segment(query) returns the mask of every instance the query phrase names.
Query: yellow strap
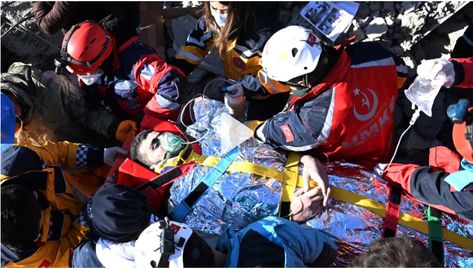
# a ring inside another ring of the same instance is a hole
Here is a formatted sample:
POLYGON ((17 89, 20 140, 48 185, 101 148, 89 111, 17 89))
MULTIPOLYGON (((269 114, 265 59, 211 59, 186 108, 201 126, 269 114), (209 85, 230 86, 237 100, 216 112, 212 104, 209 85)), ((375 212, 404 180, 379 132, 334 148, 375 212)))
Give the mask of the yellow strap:
MULTIPOLYGON (((300 154, 291 153, 288 158, 285 171, 281 171, 245 161, 241 162, 233 162, 227 170, 229 172, 243 172, 252 173, 264 177, 273 178, 284 183, 281 201, 291 201, 296 186, 303 187, 303 181, 301 176, 296 177, 298 170, 298 163, 300 158, 300 154)), ((353 204, 364 208, 381 217, 385 217, 386 213, 386 209, 384 205, 371 199, 337 187, 332 187, 331 196, 336 200, 353 204)), ((428 224, 423 220, 401 212, 399 219, 399 224, 411 228, 424 234, 428 235, 428 224)), ((443 234, 445 239, 469 250, 473 250, 473 239, 461 236, 460 235, 442 227, 443 234)), ((192 152, 184 162, 195 161, 200 164, 206 166, 215 166, 219 161, 221 157, 207 156, 202 156, 196 153, 192 152)), ((317 186, 315 182, 311 181, 311 187, 317 186)))
MULTIPOLYGON (((386 213, 386 209, 384 205, 371 199, 365 197, 346 190, 335 187, 332 187, 331 196, 337 200, 350 203, 355 205, 360 206, 376 214, 381 217, 385 217, 386 213)), ((420 219, 407 214, 401 212, 399 219, 399 224, 410 228, 418 231, 424 234, 428 235, 428 223, 420 219)), ((473 250, 473 239, 461 236, 460 235, 442 227, 443 234, 445 239, 458 245, 464 248, 469 250, 473 250)))
POLYGON ((291 202, 295 191, 296 185, 298 182, 298 167, 300 158, 300 154, 294 153, 290 153, 287 160, 284 173, 285 173, 285 175, 283 183, 283 187, 282 191, 281 202, 291 202))

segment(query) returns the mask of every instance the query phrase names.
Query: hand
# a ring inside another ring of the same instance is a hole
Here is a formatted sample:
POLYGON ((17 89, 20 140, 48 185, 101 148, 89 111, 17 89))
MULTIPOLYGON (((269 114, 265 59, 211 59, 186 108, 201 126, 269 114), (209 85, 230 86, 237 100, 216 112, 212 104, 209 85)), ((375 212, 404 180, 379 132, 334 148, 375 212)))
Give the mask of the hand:
POLYGON ((240 121, 242 121, 244 117, 245 111, 245 102, 246 98, 243 93, 243 89, 240 83, 230 86, 226 87, 225 90, 226 93, 224 99, 225 106, 231 116, 240 121))
POLYGON ((239 97, 244 95, 243 87, 241 83, 236 83, 236 84, 225 87, 224 87, 222 91, 229 94, 231 97, 236 98, 234 97, 239 97))
POLYGON ((431 82, 432 86, 437 87, 446 87, 448 88, 452 86, 455 80, 455 75, 453 63, 449 61, 444 59, 438 58, 439 59, 423 60, 417 68, 417 74, 421 77, 432 81, 431 82))
POLYGON ((137 132, 138 130, 136 122, 135 122, 131 120, 125 120, 121 122, 120 122, 115 133, 115 137, 118 141, 123 142, 124 142, 128 135, 130 131, 132 131, 137 132))
POLYGON ((328 178, 325 169, 320 162, 316 159, 309 155, 305 155, 301 157, 301 161, 304 165, 302 175, 304 187, 303 188, 305 192, 308 192, 310 188, 310 179, 317 183, 317 184, 321 189, 324 198, 323 202, 323 206, 327 206, 327 204, 330 192, 330 188, 328 186, 328 178))
POLYGON ((114 166, 113 165, 117 156, 117 154, 127 155, 128 153, 128 151, 120 147, 109 147, 111 148, 106 148, 104 149, 104 153, 103 160, 104 158, 104 163, 110 166, 114 166))
POLYGON ((312 218, 322 212, 324 208, 323 203, 323 198, 322 192, 320 186, 312 189, 307 192, 305 192, 303 188, 298 189, 294 194, 294 197, 291 203, 292 220, 298 222, 304 222, 312 218))

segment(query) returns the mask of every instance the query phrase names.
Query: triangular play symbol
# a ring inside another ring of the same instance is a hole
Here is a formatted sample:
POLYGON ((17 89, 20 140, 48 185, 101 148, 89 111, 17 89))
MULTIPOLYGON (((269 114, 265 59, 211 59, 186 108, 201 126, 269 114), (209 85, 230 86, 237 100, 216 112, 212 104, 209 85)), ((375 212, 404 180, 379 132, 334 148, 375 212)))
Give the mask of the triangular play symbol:
POLYGON ((220 131, 221 139, 221 154, 224 155, 232 149, 239 145, 246 140, 251 137, 253 137, 254 132, 249 128, 226 113, 222 113, 221 118, 221 127, 220 131))

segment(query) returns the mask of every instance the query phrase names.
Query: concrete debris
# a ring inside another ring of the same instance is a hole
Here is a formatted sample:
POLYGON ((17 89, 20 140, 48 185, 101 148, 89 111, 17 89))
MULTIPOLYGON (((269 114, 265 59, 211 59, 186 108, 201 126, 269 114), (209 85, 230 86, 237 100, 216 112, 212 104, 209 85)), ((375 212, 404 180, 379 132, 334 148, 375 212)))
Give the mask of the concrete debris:
MULTIPOLYGON (((429 59, 439 57, 448 57, 456 42, 466 29, 468 23, 473 21, 473 3, 464 1, 448 1, 428 2, 424 1, 418 2, 359 2, 360 6, 351 28, 346 36, 356 36, 358 41, 364 41, 377 40, 384 41, 389 48, 400 57, 406 57, 406 52, 410 52, 408 57, 409 65, 415 66, 423 59, 429 59)), ((301 16, 294 17, 294 13, 298 14, 304 3, 295 4, 291 23, 314 29, 301 16)))
POLYGON ((473 3, 466 2, 462 2, 442 1, 444 2, 386 2, 381 6, 375 2, 363 2, 357 15, 357 20, 359 29, 353 29, 354 32, 361 30, 363 32, 367 33, 369 40, 373 27, 373 23, 377 25, 380 17, 385 19, 388 30, 381 36, 377 39, 387 42, 391 47, 395 46, 399 46, 405 51, 412 50, 417 63, 422 59, 417 57, 430 57, 428 58, 440 57, 438 49, 434 51, 426 50, 430 53, 421 53, 422 48, 418 48, 414 49, 415 46, 422 46, 420 40, 428 40, 429 47, 437 47, 446 48, 448 54, 456 40, 460 35, 457 33, 449 38, 442 37, 443 35, 448 36, 450 32, 442 33, 439 31, 433 35, 429 35, 432 31, 446 27, 452 23, 457 25, 457 29, 465 30, 468 21, 472 19, 472 13, 473 3), (375 11, 380 11, 378 16, 371 15, 375 11), (366 10, 370 10, 370 15, 364 16, 366 10), (448 23, 443 23, 448 19, 448 23))
POLYGON ((373 19, 367 27, 366 32, 367 35, 369 40, 374 40, 379 37, 380 37, 385 34, 388 30, 388 28, 386 22, 383 18, 379 17, 378 17, 374 19, 373 19))
MULTIPOLYGON (((448 56, 456 41, 463 33, 466 28, 467 23, 473 21, 473 3, 465 1, 450 1, 414 2, 359 2, 360 7, 350 30, 337 41, 355 34, 358 41, 380 40, 385 42, 388 47, 401 57, 405 57, 406 51, 410 52, 410 56, 414 65, 423 59, 448 56)), ((32 17, 23 22, 17 27, 2 38, 2 69, 15 60, 30 62, 44 68, 52 68, 52 58, 58 55, 62 36, 62 32, 52 36, 41 33, 37 27, 32 17)), ((2 1, 1 5, 2 11, 2 34, 6 32, 13 24, 31 14, 30 2, 12 1, 2 1)), ((183 16, 173 20, 169 36, 173 38, 172 47, 167 49, 167 56, 173 56, 194 25, 196 19, 190 16, 183 16)), ((301 25, 308 28, 313 27, 298 14, 306 2, 280 2, 280 21, 285 25, 301 25)), ((194 6, 202 3, 197 1, 185 1, 181 2, 165 2, 169 5, 179 5, 176 8, 194 6)), ((215 65, 221 71, 220 65, 215 64, 217 60, 211 60, 205 69, 215 69, 207 71, 216 72, 215 65)))
POLYGON ((42 68, 48 68, 52 69, 54 67, 52 59, 59 54, 61 42, 63 37, 62 32, 55 35, 48 35, 41 32, 37 26, 33 15, 31 12, 30 3, 21 1, 1 1, 1 7, 2 11, 1 16, 1 30, 2 36, 1 40, 2 60, 2 71, 6 69, 13 61, 22 61, 34 64, 42 68), (26 17, 27 19, 10 31, 9 30, 13 25, 26 17))

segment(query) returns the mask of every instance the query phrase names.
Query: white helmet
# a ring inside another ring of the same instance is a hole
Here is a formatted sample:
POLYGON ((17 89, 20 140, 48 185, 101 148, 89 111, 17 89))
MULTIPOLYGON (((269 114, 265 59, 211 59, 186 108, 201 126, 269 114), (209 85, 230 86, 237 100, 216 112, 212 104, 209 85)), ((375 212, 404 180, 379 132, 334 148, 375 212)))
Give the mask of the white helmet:
POLYGON ((266 44, 263 51, 263 55, 261 59, 262 66, 269 78, 277 81, 286 82, 294 78, 310 73, 316 68, 322 50, 318 39, 312 31, 301 26, 288 26, 273 34, 266 44))
POLYGON ((135 243, 135 258, 136 268, 154 268, 159 267, 180 268, 184 268, 183 254, 186 243, 193 233, 192 229, 185 224, 172 221, 162 220, 152 224, 143 231, 135 243))

